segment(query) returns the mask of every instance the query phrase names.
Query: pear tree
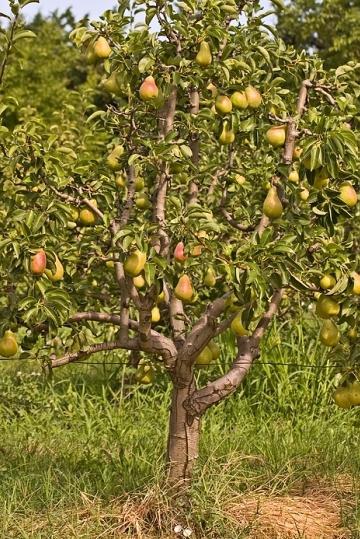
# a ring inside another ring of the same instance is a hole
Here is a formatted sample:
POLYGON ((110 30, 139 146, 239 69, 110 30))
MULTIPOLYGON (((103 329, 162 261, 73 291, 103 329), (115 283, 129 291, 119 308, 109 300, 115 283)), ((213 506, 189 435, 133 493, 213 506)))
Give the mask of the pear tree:
MULTIPOLYGON (((106 12, 100 20, 73 30, 71 39, 97 77, 99 91, 109 95, 108 107, 98 107, 86 91, 70 92, 62 110, 48 122, 21 114, 15 127, 0 126, 0 217, 0 274, 2 285, 0 329, 0 355, 24 359, 35 356, 51 370, 104 352, 127 353, 139 384, 155 383, 158 372, 166 374, 173 386, 167 452, 169 484, 187 487, 198 453, 201 419, 208 409, 237 391, 256 360, 267 351, 260 345, 274 318, 281 316, 284 303, 296 317, 298 305, 317 304, 313 322, 320 321, 319 340, 332 350, 341 350, 349 378, 344 377, 335 399, 339 406, 348 407, 359 404, 356 384, 360 282, 359 245, 349 224, 358 217, 359 160, 356 88, 343 71, 325 71, 320 60, 289 48, 277 36, 259 2, 210 0, 173 2, 152 0, 119 0, 117 10, 106 12), (221 346, 224 334, 234 341, 234 357, 226 358, 221 346), (221 375, 209 367, 221 363, 221 375)), ((22 31, 18 15, 22 2, 11 1, 12 18, 0 41, 5 54, 0 73, 3 90, 8 66, 17 62, 16 47, 22 31)), ((13 103, 13 97, 4 93, 0 113, 13 103)))

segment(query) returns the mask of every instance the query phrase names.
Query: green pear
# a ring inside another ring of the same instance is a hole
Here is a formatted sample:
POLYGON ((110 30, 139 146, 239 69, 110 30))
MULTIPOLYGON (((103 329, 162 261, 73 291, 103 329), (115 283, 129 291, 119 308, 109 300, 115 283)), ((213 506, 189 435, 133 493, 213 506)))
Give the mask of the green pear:
POLYGON ((212 56, 210 46, 207 41, 202 41, 200 44, 199 50, 196 56, 195 60, 197 64, 203 67, 205 67, 211 64, 212 62, 212 56))
POLYGON ((295 183, 299 183, 300 179, 299 174, 297 170, 292 170, 289 174, 288 179, 290 182, 295 183))
POLYGON ((299 194, 300 199, 305 202, 306 201, 307 201, 310 195, 310 193, 308 189, 304 187, 303 187, 299 194))
POLYGON ((155 371, 153 367, 149 365, 140 364, 138 368, 135 376, 138 383, 146 385, 152 384, 154 382, 155 376, 155 371))
POLYGON ((222 131, 219 138, 219 142, 224 145, 228 145, 233 143, 235 139, 235 134, 233 130, 229 127, 229 123, 227 121, 223 121, 222 131))
POLYGON ((322 343, 326 346, 333 347, 337 345, 340 339, 340 333, 335 323, 331 320, 324 320, 320 333, 320 339, 322 343))
POLYGON ((121 89, 118 80, 118 76, 114 71, 108 78, 104 79, 101 83, 102 88, 106 91, 113 94, 117 95, 121 94, 121 89))
POLYGON ((243 326, 242 319, 242 312, 239 312, 235 317, 231 323, 231 329, 236 336, 240 337, 247 336, 249 333, 247 329, 243 326))
POLYGON ((219 345, 213 340, 208 343, 208 347, 211 351, 212 353, 212 357, 213 361, 215 361, 220 357, 221 351, 219 345))
POLYGON ((146 283, 144 277, 141 275, 139 275, 133 278, 133 280, 134 286, 138 289, 140 289, 144 287, 146 283))
POLYGON ((320 280, 320 287, 325 290, 328 289, 330 289, 334 287, 336 283, 336 280, 332 275, 328 274, 324 274, 322 278, 320 280))
POLYGON ((284 145, 286 138, 286 126, 282 125, 280 126, 271 126, 266 133, 266 138, 270 145, 274 147, 279 147, 284 145))
POLYGON ((51 282, 57 282, 63 279, 64 275, 64 268, 61 262, 57 256, 56 254, 55 257, 55 270, 53 273, 51 270, 47 269, 46 268, 45 273, 51 282))
POLYGON ((184 274, 180 277, 180 278, 176 286, 174 291, 176 298, 185 302, 191 302, 194 296, 194 289, 193 289, 191 280, 188 275, 184 274))
POLYGON ((112 51, 112 50, 108 42, 105 38, 101 36, 96 41, 93 46, 93 52, 96 58, 103 59, 105 59, 109 57, 112 51))
POLYGON ((357 380, 357 382, 352 383, 349 388, 349 398, 351 405, 355 406, 359 406, 360 404, 360 384, 357 380))
POLYGON ((150 201, 146 193, 144 192, 140 192, 137 196, 135 200, 135 204, 138 209, 145 210, 149 208, 150 206, 150 201))
POLYGON ((232 108, 232 103, 230 99, 226 96, 224 95, 220 95, 216 97, 215 104, 215 108, 217 112, 221 115, 225 115, 231 112, 232 108))
POLYGON ((276 187, 271 187, 268 192, 263 205, 263 212, 265 216, 272 220, 275 219, 280 218, 283 212, 283 206, 279 197, 277 191, 276 187))
POLYGON ((315 173, 314 184, 314 188, 320 190, 328 186, 330 180, 329 178, 329 174, 325 166, 319 170, 315 173))
POLYGON ((209 267, 204 278, 204 285, 210 287, 214 287, 216 284, 216 275, 213 269, 214 268, 209 267))
POLYGON ((340 387, 342 388, 337 388, 333 396, 335 402, 338 407, 342 408, 347 409, 351 407, 350 392, 348 387, 340 387))
POLYGON ((82 225, 87 226, 91 226, 95 225, 97 218, 96 214, 91 210, 87 208, 80 210, 79 219, 79 221, 82 225))
POLYGON ((246 95, 246 93, 244 92, 235 91, 232 95, 231 98, 232 105, 237 109, 244 109, 248 108, 248 101, 246 95))
POLYGON ((119 160, 119 159, 124 153, 124 148, 122 145, 118 145, 114 147, 114 148, 111 152, 107 157, 107 163, 110 169, 114 171, 118 171, 121 167, 119 160))
POLYGON ((209 346, 206 346, 200 353, 197 357, 195 363, 198 365, 208 365, 212 362, 213 358, 213 354, 209 346))
POLYGON ((352 272, 351 276, 353 280, 353 285, 352 294, 356 295, 360 295, 360 275, 356 272, 352 272))
POLYGON ((18 351, 18 346, 15 334, 13 333, 9 330, 6 330, 2 338, 0 340, 0 356, 7 358, 9 358, 16 355, 18 351))
POLYGON ((262 97, 259 91, 255 88, 251 86, 249 86, 245 89, 245 93, 249 108, 255 108, 253 109, 260 107, 262 103, 262 97))
POLYGON ((317 302, 316 307, 316 313, 320 318, 327 319, 336 316, 340 313, 340 305, 332 298, 328 296, 321 294, 317 302))
POLYGON ((345 182, 341 184, 339 189, 340 193, 339 198, 349 207, 353 207, 357 204, 358 200, 358 196, 355 190, 352 185, 348 182, 345 182))
POLYGON ((136 249, 125 259, 124 264, 124 270, 126 274, 132 277, 137 277, 144 269, 146 262, 147 258, 146 253, 142 252, 138 249, 136 249))

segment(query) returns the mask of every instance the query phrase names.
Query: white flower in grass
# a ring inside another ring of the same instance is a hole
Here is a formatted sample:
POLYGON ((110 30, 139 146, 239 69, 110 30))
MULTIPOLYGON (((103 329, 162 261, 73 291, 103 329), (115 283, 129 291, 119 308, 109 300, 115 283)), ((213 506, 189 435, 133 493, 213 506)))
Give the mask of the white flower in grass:
POLYGON ((192 534, 192 530, 189 528, 185 528, 183 531, 183 537, 187 538, 191 536, 192 534))
POLYGON ((183 530, 182 526, 180 525, 176 525, 174 528, 174 533, 178 534, 182 532, 183 530))

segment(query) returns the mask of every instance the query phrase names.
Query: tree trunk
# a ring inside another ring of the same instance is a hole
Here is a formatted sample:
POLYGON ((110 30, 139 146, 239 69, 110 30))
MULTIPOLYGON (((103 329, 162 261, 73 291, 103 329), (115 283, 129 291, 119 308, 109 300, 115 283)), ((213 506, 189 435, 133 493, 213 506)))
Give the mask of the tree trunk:
POLYGON ((178 488, 182 492, 190 486, 192 471, 198 455, 199 438, 200 430, 200 418, 195 418, 190 425, 187 413, 183 405, 190 392, 194 390, 194 380, 187 387, 183 388, 174 387, 173 391, 170 416, 167 459, 168 467, 168 481, 170 486, 178 488))

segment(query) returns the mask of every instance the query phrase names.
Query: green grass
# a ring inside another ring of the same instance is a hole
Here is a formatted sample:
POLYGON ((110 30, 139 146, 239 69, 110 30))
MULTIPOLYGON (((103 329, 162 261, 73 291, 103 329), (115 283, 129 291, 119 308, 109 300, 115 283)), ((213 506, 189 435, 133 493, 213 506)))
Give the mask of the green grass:
MULTIPOLYGON (((69 366, 55 373, 50 384, 23 365, 18 375, 19 365, 2 368, 0 385, 0 537, 32 538, 97 537, 111 537, 114 523, 114 500, 121 504, 127 495, 144 499, 152 492, 165 511, 167 500, 161 489, 170 392, 165 378, 149 389, 127 386, 127 370, 121 367, 101 366, 69 366)), ((320 480, 329 484, 344 476, 352 485, 352 507, 343 512, 344 523, 351 529, 353 538, 360 538, 359 480, 360 476, 359 409, 344 411, 336 409, 331 402, 334 371, 330 369, 300 369, 295 366, 274 366, 258 364, 242 389, 232 398, 210 411, 203 421, 201 453, 192 491, 192 502, 183 515, 197 530, 197 537, 234 539, 240 532, 224 515, 226 506, 236 493, 251 492, 256 489, 280 495, 290 492, 307 482, 320 480)), ((324 352, 314 342, 304 342, 295 334, 282 347, 269 340, 266 346, 272 351, 262 357, 262 361, 317 364, 326 362, 324 352)), ((223 342, 225 356, 231 352, 231 343, 223 342)))

